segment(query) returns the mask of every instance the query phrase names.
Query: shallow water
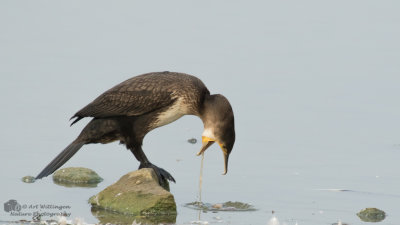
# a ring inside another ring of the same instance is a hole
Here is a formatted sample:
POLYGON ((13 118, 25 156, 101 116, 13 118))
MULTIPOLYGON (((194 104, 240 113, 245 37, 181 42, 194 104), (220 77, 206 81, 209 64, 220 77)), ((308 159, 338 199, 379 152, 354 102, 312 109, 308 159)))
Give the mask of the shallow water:
MULTIPOLYGON (((32 184, 22 182, 21 178, 28 175, 34 176, 80 133, 88 118, 69 128, 68 118, 110 87, 132 76, 147 72, 165 70, 186 72, 200 77, 213 93, 223 93, 231 102, 235 112, 237 139, 229 161, 229 173, 223 177, 223 158, 218 146, 212 146, 205 154, 202 190, 202 201, 211 203, 238 201, 251 204, 259 210, 250 212, 209 212, 201 214, 201 221, 211 224, 267 224, 274 214, 281 224, 317 225, 338 223, 364 224, 355 214, 365 207, 374 207, 384 210, 388 216, 381 224, 398 225, 400 220, 399 130, 400 124, 399 86, 400 78, 400 30, 399 2, 355 1, 324 2, 316 1, 284 2, 256 1, 251 3, 224 1, 186 2, 174 1, 151 3, 88 1, 49 2, 45 1, 0 1, 0 99, 1 103, 0 156, 0 204, 15 199, 24 209, 20 212, 70 213, 69 220, 78 217, 89 223, 98 223, 87 202, 89 198, 139 166, 131 153, 118 144, 84 146, 65 166, 83 166, 94 170, 105 180, 94 188, 69 188, 53 184, 50 177, 32 184), (48 208, 38 210, 42 204, 48 208)), ((144 150, 151 161, 170 172, 178 182, 170 186, 178 206, 177 224, 189 224, 198 221, 198 211, 184 207, 186 203, 197 201, 200 161, 197 155, 202 143, 189 144, 187 140, 194 137, 200 141, 203 126, 199 118, 186 116, 174 123, 151 132, 144 141, 144 150)), ((14 216, 0 209, 0 221, 14 221, 31 218, 27 216, 14 216)))

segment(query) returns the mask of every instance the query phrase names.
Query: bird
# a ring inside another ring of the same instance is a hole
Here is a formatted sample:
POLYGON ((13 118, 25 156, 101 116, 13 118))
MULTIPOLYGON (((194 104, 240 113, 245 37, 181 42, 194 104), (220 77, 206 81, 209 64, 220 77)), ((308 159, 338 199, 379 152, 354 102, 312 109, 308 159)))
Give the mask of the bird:
POLYGON ((227 174, 229 157, 235 142, 234 114, 230 103, 227 98, 220 94, 211 94, 203 82, 195 76, 183 73, 166 71, 148 73, 133 77, 117 85, 106 91, 73 115, 70 120, 73 120, 71 126, 86 117, 92 117, 91 121, 82 129, 81 133, 38 174, 35 179, 40 179, 51 174, 62 166, 84 145, 100 143, 105 144, 118 141, 131 151, 140 164, 138 168, 152 168, 155 172, 161 186, 169 181, 176 182, 173 176, 162 168, 155 165, 149 161, 142 148, 144 138, 147 133, 157 128, 173 122, 185 115, 196 115, 202 120, 204 127, 202 134, 202 145, 197 155, 202 155, 214 142, 218 143, 223 153, 224 165, 223 175, 227 174))

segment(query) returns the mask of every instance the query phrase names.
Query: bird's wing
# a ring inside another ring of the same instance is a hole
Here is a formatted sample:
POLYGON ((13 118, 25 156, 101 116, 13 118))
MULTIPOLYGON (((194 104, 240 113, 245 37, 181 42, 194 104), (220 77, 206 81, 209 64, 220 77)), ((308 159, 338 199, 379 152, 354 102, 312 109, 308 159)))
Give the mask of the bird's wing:
POLYGON ((76 118, 71 125, 75 123, 84 117, 93 117, 100 118, 116 116, 135 116, 144 114, 167 106, 173 103, 175 100, 172 94, 173 90, 167 85, 172 81, 167 79, 153 76, 137 76, 121 83, 102 94, 89 104, 75 114, 71 119, 76 118))

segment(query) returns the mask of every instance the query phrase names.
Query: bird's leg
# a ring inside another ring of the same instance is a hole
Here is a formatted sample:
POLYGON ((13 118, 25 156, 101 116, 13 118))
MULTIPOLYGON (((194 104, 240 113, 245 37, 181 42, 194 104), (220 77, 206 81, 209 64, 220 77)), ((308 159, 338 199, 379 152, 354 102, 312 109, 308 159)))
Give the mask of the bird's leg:
POLYGON ((140 163, 139 169, 144 168, 152 168, 155 172, 158 178, 159 182, 160 185, 164 187, 166 183, 167 184, 168 184, 167 180, 173 181, 175 184, 175 180, 170 173, 165 170, 161 168, 156 166, 149 161, 143 151, 141 147, 135 147, 137 148, 132 148, 130 149, 132 153, 133 153, 135 157, 140 163))

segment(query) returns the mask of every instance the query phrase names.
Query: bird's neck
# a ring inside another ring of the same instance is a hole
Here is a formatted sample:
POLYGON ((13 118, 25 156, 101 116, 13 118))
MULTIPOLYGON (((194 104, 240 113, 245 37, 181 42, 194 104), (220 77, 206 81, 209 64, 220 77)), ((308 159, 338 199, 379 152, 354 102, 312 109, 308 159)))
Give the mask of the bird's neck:
POLYGON ((202 105, 199 117, 200 117, 202 121, 204 126, 204 130, 202 136, 208 137, 210 138, 214 138, 214 129, 215 123, 217 123, 215 115, 214 96, 212 95, 207 95, 204 100, 203 105, 202 105))

